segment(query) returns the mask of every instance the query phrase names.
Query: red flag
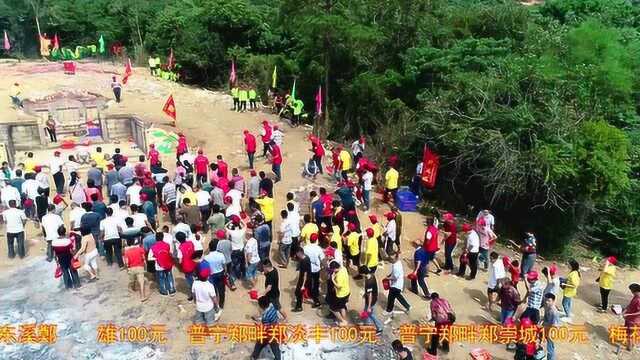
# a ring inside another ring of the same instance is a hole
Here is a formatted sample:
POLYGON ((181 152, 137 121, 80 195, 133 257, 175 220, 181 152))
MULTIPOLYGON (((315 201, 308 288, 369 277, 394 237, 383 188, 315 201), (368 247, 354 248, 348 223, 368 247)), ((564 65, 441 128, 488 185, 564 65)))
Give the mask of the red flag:
POLYGON ((58 49, 60 48, 59 39, 58 35, 56 34, 55 33, 53 40, 53 49, 58 49))
POLYGON ((131 62, 129 58, 128 57, 125 67, 125 71, 122 80, 123 84, 127 84, 128 79, 132 72, 131 62))
POLYGON ((232 61, 230 75, 230 79, 229 79, 231 84, 235 84, 236 80, 236 73, 235 64, 233 60, 232 61))
POLYGON ((173 118, 174 123, 174 127, 175 126, 176 120, 176 112, 175 103, 172 95, 170 95, 165 104, 163 108, 163 112, 172 118, 173 118))
POLYGON ((171 70, 173 69, 175 65, 175 61, 173 49, 171 47, 167 63, 167 67, 170 71, 171 70))
POLYGON ((439 156, 433 152, 425 145, 423 153, 423 166, 422 170, 421 179, 424 185, 429 188, 433 188, 435 186, 439 164, 439 156))
POLYGON ((318 116, 322 114, 322 88, 321 85, 318 89, 318 91, 315 97, 316 107, 316 113, 318 116))

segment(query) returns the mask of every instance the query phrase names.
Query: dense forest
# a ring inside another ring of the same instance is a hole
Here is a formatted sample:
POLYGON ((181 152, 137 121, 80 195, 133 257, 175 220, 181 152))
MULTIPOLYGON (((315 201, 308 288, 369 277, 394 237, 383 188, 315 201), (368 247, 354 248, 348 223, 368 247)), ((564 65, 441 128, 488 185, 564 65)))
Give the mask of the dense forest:
POLYGON ((13 57, 36 57, 38 27, 49 35, 58 34, 63 45, 93 44, 101 34, 109 44, 119 40, 142 65, 147 53, 166 57, 171 47, 186 76, 184 82, 220 88, 227 84, 231 59, 236 61, 239 79, 255 82, 262 91, 268 89, 273 69, 277 64, 279 88, 289 88, 296 78, 297 93, 311 110, 316 89, 320 84, 327 90, 327 115, 321 124, 328 137, 337 140, 352 139, 364 132, 380 158, 391 151, 400 155, 407 175, 411 175, 425 143, 442 156, 438 186, 429 196, 461 210, 468 204, 493 207, 503 223, 510 223, 514 232, 532 228, 546 252, 561 253, 577 240, 615 254, 630 263, 640 262, 640 185, 638 177, 639 133, 640 3, 629 0, 551 0, 532 8, 511 0, 163 0, 134 1, 116 0, 0 0, 0 30, 7 30, 14 45, 13 57))

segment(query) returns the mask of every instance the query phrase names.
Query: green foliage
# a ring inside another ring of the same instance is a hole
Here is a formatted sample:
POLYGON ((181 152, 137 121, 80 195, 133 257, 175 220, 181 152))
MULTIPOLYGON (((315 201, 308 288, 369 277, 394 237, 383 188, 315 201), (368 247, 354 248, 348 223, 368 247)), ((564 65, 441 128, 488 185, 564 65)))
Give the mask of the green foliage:
POLYGON ((547 0, 541 5, 527 8, 512 0, 163 0, 136 1, 112 0, 0 0, 0 26, 10 31, 17 53, 37 52, 34 4, 43 32, 60 34, 64 46, 84 45, 104 35, 108 43, 118 40, 126 45, 165 57, 172 47, 189 83, 226 87, 231 59, 235 61, 240 81, 254 84, 262 98, 270 86, 273 67, 278 66, 278 91, 287 91, 296 80, 297 92, 309 111, 319 84, 329 89, 327 103, 330 122, 322 124, 333 140, 352 139, 363 133, 371 138, 372 156, 380 161, 391 153, 399 154, 407 172, 411 174, 425 142, 442 156, 436 201, 459 201, 455 205, 491 206, 513 234, 527 227, 537 233, 544 251, 559 254, 568 243, 580 240, 611 248, 630 262, 640 262, 639 216, 640 101, 640 7, 632 0, 547 0))

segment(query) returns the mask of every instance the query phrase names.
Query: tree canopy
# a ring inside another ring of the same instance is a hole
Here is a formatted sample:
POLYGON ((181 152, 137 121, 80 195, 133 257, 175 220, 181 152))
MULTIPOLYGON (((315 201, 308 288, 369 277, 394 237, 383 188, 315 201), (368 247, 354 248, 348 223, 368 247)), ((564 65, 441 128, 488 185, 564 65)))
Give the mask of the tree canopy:
POLYGON ((639 131, 640 4, 631 0, 548 0, 540 6, 527 7, 514 0, 155 0, 136 2, 117 0, 0 0, 0 27, 10 32, 18 56, 36 56, 37 43, 36 16, 43 32, 59 34, 64 44, 83 45, 103 35, 108 42, 120 41, 127 46, 166 57, 171 47, 185 72, 185 81, 210 86, 226 86, 231 58, 236 61, 239 77, 255 83, 263 94, 270 84, 273 67, 278 66, 278 88, 288 89, 296 78, 298 96, 310 105, 319 84, 328 89, 329 122, 323 124, 330 139, 352 139, 362 134, 369 136, 380 159, 391 151, 400 155, 406 175, 411 175, 425 143, 442 156, 439 184, 430 197, 442 201, 449 207, 463 209, 468 204, 492 207, 514 233, 528 228, 537 233, 544 251, 558 252, 576 240, 590 243, 631 262, 640 262, 639 131))

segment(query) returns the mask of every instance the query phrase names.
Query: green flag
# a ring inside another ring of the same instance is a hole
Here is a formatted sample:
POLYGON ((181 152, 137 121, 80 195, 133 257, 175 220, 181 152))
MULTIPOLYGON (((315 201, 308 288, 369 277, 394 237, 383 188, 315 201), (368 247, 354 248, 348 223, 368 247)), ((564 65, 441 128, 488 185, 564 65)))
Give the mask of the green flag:
POLYGON ((99 53, 104 54, 106 50, 105 47, 105 43, 104 39, 102 35, 100 35, 99 42, 99 53))
POLYGON ((291 93, 291 97, 294 101, 296 98, 295 99, 296 85, 296 81, 294 78, 294 81, 291 93))
POLYGON ((277 77, 277 66, 274 66, 274 68, 272 76, 272 88, 276 89, 277 77))

